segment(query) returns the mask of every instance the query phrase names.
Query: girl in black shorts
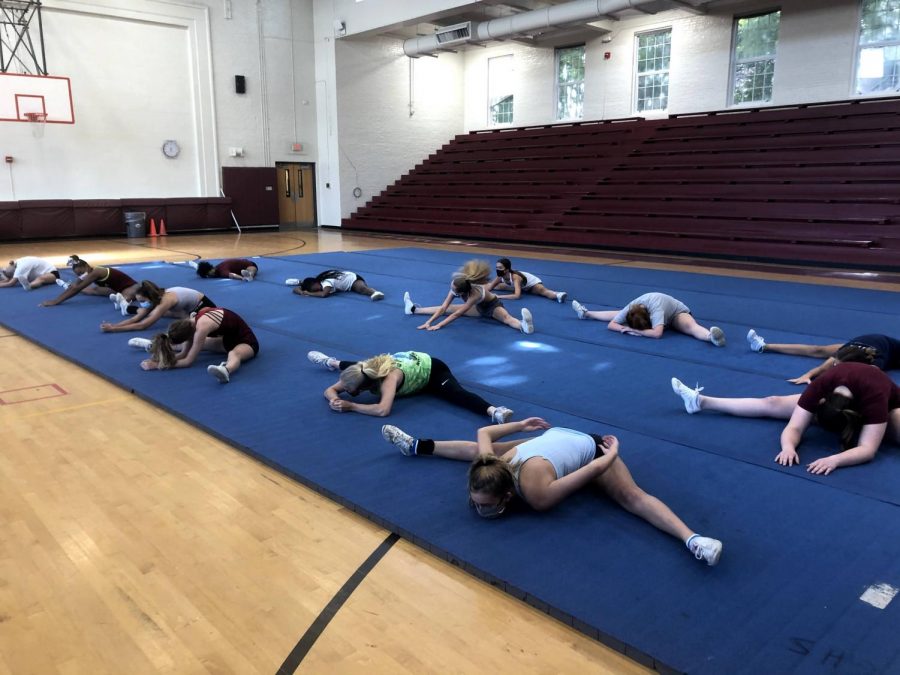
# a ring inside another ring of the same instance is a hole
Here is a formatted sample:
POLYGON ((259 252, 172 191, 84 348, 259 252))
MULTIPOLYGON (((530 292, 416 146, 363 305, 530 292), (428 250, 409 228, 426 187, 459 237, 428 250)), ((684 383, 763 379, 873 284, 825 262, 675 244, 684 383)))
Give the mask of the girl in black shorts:
POLYGON ((490 267, 485 260, 471 260, 453 275, 449 292, 442 305, 435 307, 418 307, 411 299, 408 292, 404 294, 404 310, 407 315, 418 314, 432 314, 418 329, 438 330, 461 316, 479 316, 496 320, 525 334, 530 334, 534 331, 532 315, 526 307, 521 310, 521 320, 515 318, 505 309, 501 300, 484 286, 490 279, 490 267), (462 300, 462 304, 451 304, 456 297, 462 300), (433 322, 445 314, 449 316, 435 324, 433 322))

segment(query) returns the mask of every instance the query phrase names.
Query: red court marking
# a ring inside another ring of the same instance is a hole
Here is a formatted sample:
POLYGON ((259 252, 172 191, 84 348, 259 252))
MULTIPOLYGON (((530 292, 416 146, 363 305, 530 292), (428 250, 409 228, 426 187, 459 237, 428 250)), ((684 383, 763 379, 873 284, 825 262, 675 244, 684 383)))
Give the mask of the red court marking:
POLYGON ((58 385, 53 383, 20 388, 10 390, 0 391, 0 405, 10 405, 55 397, 68 395, 68 392, 58 385))

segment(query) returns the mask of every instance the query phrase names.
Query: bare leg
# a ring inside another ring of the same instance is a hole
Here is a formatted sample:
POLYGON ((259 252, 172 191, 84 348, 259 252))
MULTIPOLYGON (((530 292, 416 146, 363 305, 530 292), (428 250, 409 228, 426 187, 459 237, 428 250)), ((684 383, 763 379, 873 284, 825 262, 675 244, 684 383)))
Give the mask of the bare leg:
POLYGON ((362 294, 367 296, 371 296, 376 291, 368 286, 361 280, 357 279, 351 286, 351 290, 356 293, 362 294))
POLYGON ((672 327, 676 330, 702 341, 710 341, 710 331, 697 323, 693 316, 686 312, 680 312, 673 317, 672 327))
POLYGON ((497 307, 492 314, 492 318, 518 331, 521 330, 521 321, 512 317, 506 309, 502 307, 497 307))
POLYGON ((596 311, 598 310, 584 312, 584 318, 608 322, 615 318, 619 311, 620 310, 596 311))
POLYGON ((818 345, 766 343, 763 352, 772 352, 784 354, 806 356, 820 358, 827 358, 833 356, 840 348, 844 344, 818 345))
POLYGON ((765 417, 779 419, 789 419, 800 398, 800 394, 782 396, 772 396, 761 398, 721 398, 699 395, 700 409, 705 410, 712 410, 736 416, 747 417, 765 417))
POLYGON ((657 498, 643 491, 635 482, 621 458, 617 458, 609 468, 597 478, 596 483, 609 497, 627 511, 641 518, 662 531, 686 542, 694 533, 669 507, 657 498))
MULTIPOLYGON (((425 307, 416 306, 412 314, 433 314, 441 308, 439 306, 425 307)), ((445 316, 451 314, 457 310, 460 306, 459 304, 451 304, 444 312, 445 316)), ((478 316, 477 310, 473 307, 468 310, 465 314, 465 316, 478 316)))
POLYGON ((34 289, 47 284, 56 284, 56 277, 53 273, 48 273, 39 276, 35 279, 29 283, 30 287, 34 289))
POLYGON ((93 285, 85 288, 80 292, 86 295, 108 297, 113 291, 107 287, 93 285))
POLYGON ((222 339, 221 337, 206 337, 202 349, 205 351, 210 351, 214 352, 225 353, 225 350, 222 339))
POLYGON ((547 289, 541 282, 532 287, 531 292, 532 294, 539 295, 548 299, 556 300, 557 292, 547 289))
POLYGON ((228 352, 226 363, 227 370, 232 374, 236 372, 240 367, 242 362, 252 359, 255 355, 253 349, 245 343, 241 343, 228 352))
MULTIPOLYGON (((457 441, 435 441, 434 456, 456 460, 467 461, 473 461, 479 454, 477 442, 456 440, 457 441)), ((496 442, 492 444, 493 453, 498 456, 502 455, 511 448, 523 442, 519 440, 517 441, 510 441, 496 442)))

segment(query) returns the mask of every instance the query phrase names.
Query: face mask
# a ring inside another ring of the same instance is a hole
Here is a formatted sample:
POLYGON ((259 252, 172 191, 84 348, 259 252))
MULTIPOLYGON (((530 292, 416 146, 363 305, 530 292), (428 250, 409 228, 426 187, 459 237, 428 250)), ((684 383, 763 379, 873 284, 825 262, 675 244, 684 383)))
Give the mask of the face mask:
POLYGON ((500 517, 505 511, 508 503, 508 499, 502 499, 499 503, 489 505, 476 503, 470 498, 469 502, 479 516, 486 519, 492 519, 500 517))
POLYGON ((138 302, 138 306, 143 309, 150 308, 154 305, 149 301, 140 301, 142 302, 138 302))

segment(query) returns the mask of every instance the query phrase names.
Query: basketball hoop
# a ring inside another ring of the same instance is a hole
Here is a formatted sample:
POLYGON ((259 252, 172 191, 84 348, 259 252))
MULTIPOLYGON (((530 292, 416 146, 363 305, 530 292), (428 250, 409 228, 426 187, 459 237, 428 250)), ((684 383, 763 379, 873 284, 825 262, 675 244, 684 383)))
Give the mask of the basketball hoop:
POLYGON ((39 138, 43 136, 44 130, 48 115, 44 112, 27 112, 23 114, 32 126, 32 133, 35 138, 39 138))

